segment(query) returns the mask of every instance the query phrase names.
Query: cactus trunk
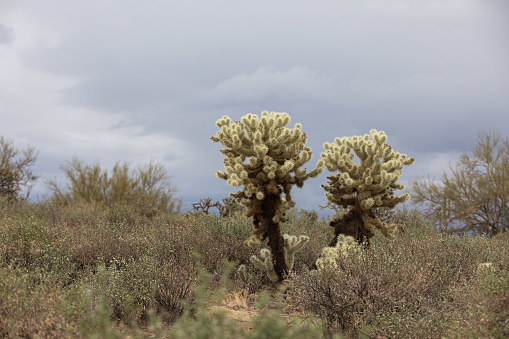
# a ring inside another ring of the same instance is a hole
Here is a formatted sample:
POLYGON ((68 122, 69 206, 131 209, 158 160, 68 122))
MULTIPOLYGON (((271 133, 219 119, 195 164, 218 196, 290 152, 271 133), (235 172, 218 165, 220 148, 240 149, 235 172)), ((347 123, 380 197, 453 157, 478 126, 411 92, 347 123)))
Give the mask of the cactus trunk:
POLYGON ((337 243, 338 237, 341 234, 352 237, 360 244, 366 241, 369 247, 369 239, 374 235, 372 231, 364 226, 364 221, 361 213, 355 208, 353 208, 346 214, 341 218, 332 220, 329 225, 334 228, 334 236, 330 243, 329 242, 329 247, 335 247, 337 243))
POLYGON ((285 274, 287 274, 284 249, 284 241, 281 234, 279 222, 274 222, 273 219, 276 214, 276 210, 281 203, 281 199, 279 194, 267 194, 262 204, 261 213, 258 217, 259 221, 260 229, 264 231, 263 237, 267 237, 268 241, 267 243, 271 251, 274 269, 278 277, 278 281, 282 281, 285 274))

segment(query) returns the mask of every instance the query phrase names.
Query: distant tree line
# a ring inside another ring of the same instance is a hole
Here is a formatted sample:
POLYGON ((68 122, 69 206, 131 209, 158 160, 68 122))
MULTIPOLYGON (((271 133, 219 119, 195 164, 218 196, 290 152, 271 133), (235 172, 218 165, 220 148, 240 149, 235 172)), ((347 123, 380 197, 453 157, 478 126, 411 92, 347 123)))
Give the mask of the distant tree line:
MULTIPOLYGON (((426 177, 417 177, 409 183, 413 202, 421 206, 421 211, 436 224, 437 229, 445 232, 482 233, 492 236, 509 230, 509 138, 503 138, 498 132, 479 132, 477 145, 471 154, 464 152, 454 166, 450 165, 449 172, 444 172, 441 181, 426 177)), ((171 185, 170 178, 163 165, 153 161, 133 169, 126 163, 117 162, 110 173, 98 164, 88 164, 75 157, 60 166, 68 181, 66 186, 60 186, 55 179, 45 180, 51 192, 48 200, 56 204, 90 203, 106 206, 129 206, 143 215, 152 216, 160 212, 179 213, 181 209, 181 200, 175 197, 176 189, 171 185)), ((16 148, 10 140, 0 137, 0 201, 2 205, 26 200, 38 178, 32 170, 39 153, 33 147, 16 148)))
MULTIPOLYGON (((170 184, 170 177, 162 164, 152 161, 135 169, 131 169, 129 164, 117 162, 111 172, 101 168, 100 164, 87 164, 82 160, 75 157, 60 166, 68 181, 66 186, 60 186, 54 178, 45 181, 51 191, 51 195, 48 199, 51 203, 65 205, 80 203, 94 204, 107 207, 120 206, 128 207, 141 214, 150 217, 162 212, 171 213, 179 213, 181 209, 181 200, 175 197, 176 189, 170 184)), ((24 149, 20 149, 13 146, 13 142, 0 137, 0 196, 2 204, 27 200, 29 194, 38 177, 34 175, 31 169, 35 163, 38 153, 30 146, 24 149)))

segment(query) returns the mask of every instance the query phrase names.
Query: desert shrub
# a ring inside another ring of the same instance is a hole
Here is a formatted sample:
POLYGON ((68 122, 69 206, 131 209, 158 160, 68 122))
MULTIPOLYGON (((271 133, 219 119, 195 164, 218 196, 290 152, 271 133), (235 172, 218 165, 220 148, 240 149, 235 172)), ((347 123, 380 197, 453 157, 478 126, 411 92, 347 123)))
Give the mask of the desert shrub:
POLYGON ((175 258, 167 264, 165 272, 156 290, 154 297, 157 311, 161 315, 163 320, 167 323, 173 323, 183 314, 183 306, 182 301, 190 298, 194 289, 197 278, 197 272, 193 262, 183 258, 175 258))
POLYGON ((470 239, 465 237, 452 236, 429 231, 429 225, 407 226, 396 240, 390 241, 382 237, 375 237, 371 247, 358 256, 352 255, 338 258, 338 269, 328 269, 305 272, 291 276, 292 286, 289 299, 292 304, 301 305, 323 318, 331 332, 341 331, 350 335, 357 335, 362 332, 371 336, 395 336, 410 337, 414 336, 431 337, 438 337, 446 330, 447 326, 451 290, 467 285, 475 277, 479 263, 490 261, 498 262, 499 251, 490 245, 490 240, 483 238, 470 239))
POLYGON ((31 168, 34 165, 38 155, 34 148, 27 146, 27 148, 22 150, 14 147, 13 142, 1 136, 0 141, 0 206, 3 207, 9 203, 27 199, 33 186, 38 178, 32 171, 31 168))
POLYGON ((179 216, 172 221, 172 225, 174 236, 168 238, 169 243, 174 247, 176 251, 184 251, 191 254, 194 252, 200 254, 200 262, 207 271, 214 274, 217 283, 223 272, 225 262, 229 261, 234 262, 243 263, 247 261, 253 250, 245 246, 243 242, 250 233, 249 222, 246 217, 240 216, 235 217, 221 218, 212 214, 195 214, 186 216, 179 216))
POLYGON ((269 279, 265 273, 255 268, 251 263, 238 265, 232 280, 234 286, 245 291, 249 295, 253 294, 265 289, 274 287, 274 283, 269 279))
POLYGON ((452 291, 451 292, 451 299, 450 312, 455 315, 449 322, 450 325, 446 333, 448 338, 508 338, 509 332, 509 246, 503 244, 499 244, 493 249, 498 254, 489 265, 479 265, 475 275, 470 284, 466 284, 452 291))
MULTIPOLYGON (((195 289, 194 293, 195 297, 192 303, 188 302, 184 303, 184 314, 176 323, 169 334, 171 338, 184 338, 188 339, 209 338, 234 338, 238 337, 249 338, 322 338, 321 327, 314 322, 312 318, 294 318, 289 321, 282 316, 282 306, 274 308, 268 306, 273 300, 268 292, 263 293, 257 306, 258 314, 251 319, 251 329, 246 329, 240 326, 239 322, 235 319, 227 317, 225 311, 210 308, 211 305, 216 305, 225 297, 227 277, 233 265, 225 265, 222 288, 216 289, 211 289, 212 277, 202 270, 200 274, 200 282, 195 289)), ((281 298, 277 304, 282 305, 281 298)))
POLYGON ((143 257, 138 260, 115 259, 108 263, 108 267, 100 265, 97 272, 93 277, 91 283, 107 296, 112 309, 111 317, 115 319, 121 319, 129 324, 139 322, 150 307, 154 306, 152 297, 159 283, 162 279, 164 272, 151 258, 143 257))
POLYGON ((484 233, 492 236, 509 230, 509 138, 504 138, 497 132, 479 132, 477 145, 470 156, 467 152, 462 153, 455 166, 450 166, 448 174, 444 171, 440 184, 431 178, 421 177, 411 180, 412 199, 414 203, 421 204, 423 211, 435 224, 438 230, 445 231, 467 233, 484 233))
POLYGON ((130 169, 127 163, 121 164, 117 162, 113 168, 110 175, 107 170, 103 170, 98 163, 90 166, 77 158, 73 158, 61 167, 70 183, 64 188, 60 187, 56 180, 46 180, 47 185, 53 193, 50 199, 53 203, 61 204, 78 203, 94 204, 109 207, 127 207, 144 216, 151 217, 161 212, 176 213, 180 211, 181 200, 175 198, 176 189, 170 185, 170 178, 162 164, 152 161, 144 166, 140 166, 134 171, 130 169))
POLYGON ((68 294, 57 285, 41 283, 44 279, 42 271, 30 273, 23 269, 11 267, 0 267, 0 338, 31 338, 35 337, 48 338, 70 338, 79 336, 78 323, 66 315, 66 307, 76 307, 76 303, 68 297, 68 294))
POLYGON ((133 325, 146 322, 149 309, 156 309, 163 315, 165 322, 174 322, 182 312, 181 300, 189 297, 196 279, 196 271, 191 262, 185 262, 181 259, 174 258, 168 262, 160 263, 153 257, 145 256, 135 260, 116 259, 106 265, 100 264, 97 269, 97 273, 89 279, 89 284, 94 287, 94 291, 101 291, 94 296, 99 299, 102 295, 106 296, 111 312, 108 316, 113 319, 120 319, 127 324, 133 325))

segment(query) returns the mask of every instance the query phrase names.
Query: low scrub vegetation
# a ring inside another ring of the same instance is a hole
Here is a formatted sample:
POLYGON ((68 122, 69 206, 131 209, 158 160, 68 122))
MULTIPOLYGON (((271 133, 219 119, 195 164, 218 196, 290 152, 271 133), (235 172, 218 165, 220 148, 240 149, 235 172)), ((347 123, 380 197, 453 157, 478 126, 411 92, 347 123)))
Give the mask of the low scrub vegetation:
POLYGON ((16 203, 0 210, 0 337, 99 337, 104 338, 157 336, 164 338, 265 337, 284 338, 345 336, 350 337, 507 337, 509 333, 509 244, 505 238, 463 237, 438 232, 415 211, 398 211, 390 216, 399 227, 395 241, 376 235, 360 254, 338 257, 338 267, 319 270, 311 269, 334 230, 323 220, 319 220, 313 212, 290 210, 288 222, 282 223, 282 231, 291 230, 310 237, 308 245, 296 255, 294 269, 282 284, 271 282, 265 273, 253 267, 248 258, 257 252, 242 243, 251 235, 251 220, 237 213, 224 217, 201 213, 183 215, 162 213, 150 218, 128 208, 102 208, 87 204, 64 205, 16 203), (243 322, 232 315, 234 311, 252 315, 243 322), (245 265, 244 275, 237 271, 238 265, 245 265))
MULTIPOLYGON (((399 182, 403 165, 411 165, 415 160, 385 144, 388 135, 375 129, 362 136, 343 137, 326 144, 315 169, 302 168, 313 156, 300 123, 288 129, 289 114, 263 112, 260 118, 252 113, 235 122, 226 116, 216 122, 220 130, 210 139, 223 145, 225 171, 218 171, 216 176, 239 190, 221 203, 207 198, 193 204, 194 212, 180 213, 180 202, 163 165, 153 162, 133 170, 118 162, 110 173, 98 165, 88 165, 76 158, 61 167, 70 182, 66 187, 48 180, 53 195, 43 202, 29 204, 25 199, 36 176, 29 170, 37 156, 30 147, 22 153, 0 138, 0 154, 4 160, 0 167, 0 337, 25 338, 147 338, 417 338, 509 338, 509 245, 506 226, 507 140, 500 148, 494 161, 491 156, 501 140, 485 133, 473 158, 463 155, 460 169, 475 175, 466 181, 474 183, 475 189, 459 190, 460 184, 448 185, 441 199, 445 205, 424 210, 424 217, 417 210, 395 209, 410 198, 410 194, 394 195, 405 186, 399 182), (297 209, 290 192, 325 169, 332 173, 324 187, 328 205, 336 211, 334 217, 321 220, 316 212, 297 209), (470 207, 450 202, 461 197, 456 191, 475 192, 468 197, 481 197, 470 207), (474 215, 484 220, 486 215, 494 218, 487 227, 476 228, 474 215), (449 229, 444 225, 462 222, 464 227, 449 229), (209 213, 211 208, 218 209, 218 215, 209 213), (454 215, 444 207, 454 206, 454 215), (495 203, 495 213, 487 208, 495 203)), ((413 186, 420 201, 433 204, 438 191, 423 180, 413 186)), ((459 169, 455 178, 466 178, 459 169)))

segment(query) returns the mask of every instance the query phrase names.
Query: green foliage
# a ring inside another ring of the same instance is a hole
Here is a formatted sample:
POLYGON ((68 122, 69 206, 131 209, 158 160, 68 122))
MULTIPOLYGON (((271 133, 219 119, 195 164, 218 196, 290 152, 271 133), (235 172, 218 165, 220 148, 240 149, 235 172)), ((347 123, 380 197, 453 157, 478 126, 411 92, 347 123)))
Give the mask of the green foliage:
POLYGON ((27 199, 30 193, 32 187, 35 183, 37 178, 30 169, 35 163, 37 156, 37 152, 30 146, 23 150, 18 149, 14 147, 12 142, 0 136, 0 196, 10 202, 27 199))
POLYGON ((230 194, 248 209, 246 215, 253 218, 253 238, 248 241, 252 244, 268 239, 271 259, 264 259, 271 261, 275 267, 267 271, 273 272, 272 278, 276 277, 280 281, 288 271, 285 258, 284 241, 280 231, 279 223, 287 221, 286 212, 296 205, 291 196, 291 190, 293 186, 302 187, 306 179, 317 176, 322 170, 321 165, 309 172, 301 168, 312 158, 312 153, 309 147, 305 146, 307 139, 306 134, 301 131, 301 124, 296 124, 293 130, 285 127, 290 121, 290 116, 285 113, 263 111, 261 118, 251 113, 242 117, 240 121, 231 122, 230 118, 226 116, 216 122, 216 126, 220 128, 216 135, 211 137, 212 142, 219 142, 225 147, 221 151, 226 157, 224 161, 225 172, 219 170, 216 174, 218 178, 226 180, 228 184, 234 187, 243 186, 243 190, 230 194))
MULTIPOLYGON (((8 234, 18 250, 20 250, 22 259, 21 263, 25 266, 31 265, 36 258, 33 249, 33 244, 36 243, 43 248, 45 247, 46 243, 44 232, 44 224, 34 216, 30 216, 26 218, 16 218, 11 220, 11 224, 9 226, 8 234)), ((41 254, 41 249, 37 251, 41 254)))
POLYGON ((19 200, 18 195, 21 189, 19 184, 21 177, 19 172, 8 167, 6 168, 0 168, 0 188, 1 196, 9 202, 15 201, 19 200))
POLYGON ((441 182, 436 182, 432 179, 421 177, 414 179, 411 183, 412 198, 413 202, 422 205, 427 217, 434 221, 437 227, 442 231, 484 233, 491 236, 502 232, 509 231, 509 138, 503 139, 498 132, 483 132, 478 134, 478 143, 471 156, 464 152, 454 167, 450 166, 450 175, 444 171, 441 182))
POLYGON ((70 338, 80 336, 75 319, 66 316, 66 310, 73 310, 74 315, 79 316, 81 309, 78 301, 70 296, 80 295, 69 290, 65 291, 50 279, 48 272, 37 270, 31 272, 24 269, 10 266, 4 267, 0 265, 0 337, 5 338, 35 337, 46 338, 70 338))
POLYGON ((328 177, 329 181, 328 185, 322 185, 326 193, 327 200, 331 203, 347 209, 346 213, 333 220, 330 225, 336 228, 335 237, 342 233, 351 236, 360 243, 372 237, 374 228, 379 229, 385 236, 390 238, 394 237, 395 225, 384 222, 376 215, 376 209, 391 209, 410 198, 410 194, 404 194, 398 197, 393 194, 397 189, 403 189, 404 185, 398 182, 401 175, 403 165, 410 165, 416 160, 400 153, 385 143, 387 139, 385 132, 372 129, 369 135, 337 138, 334 143, 324 143, 325 152, 321 154, 322 161, 330 172, 340 171, 340 173, 328 177), (355 155, 360 159, 358 164, 354 161, 355 155))
POLYGON ((502 255, 502 265, 490 263, 489 267, 480 268, 472 283, 461 290, 455 291, 457 295, 467 295, 468 297, 465 301, 462 308, 463 312, 462 317, 457 319, 450 327, 447 334, 449 338, 505 338, 509 337, 509 272, 508 268, 509 258, 509 252, 505 251, 502 255))
POLYGON ((180 201, 174 197, 175 190, 170 184, 168 175, 162 164, 151 162, 132 171, 127 163, 121 164, 117 162, 113 168, 110 176, 106 170, 102 170, 99 164, 89 165, 74 157, 71 161, 67 161, 61 168, 70 182, 64 190, 58 186, 56 180, 48 180, 47 184, 53 193, 51 201, 58 204, 81 203, 90 203, 108 207, 123 206, 130 206, 138 213, 150 217, 162 212, 176 213, 180 211, 180 201))

